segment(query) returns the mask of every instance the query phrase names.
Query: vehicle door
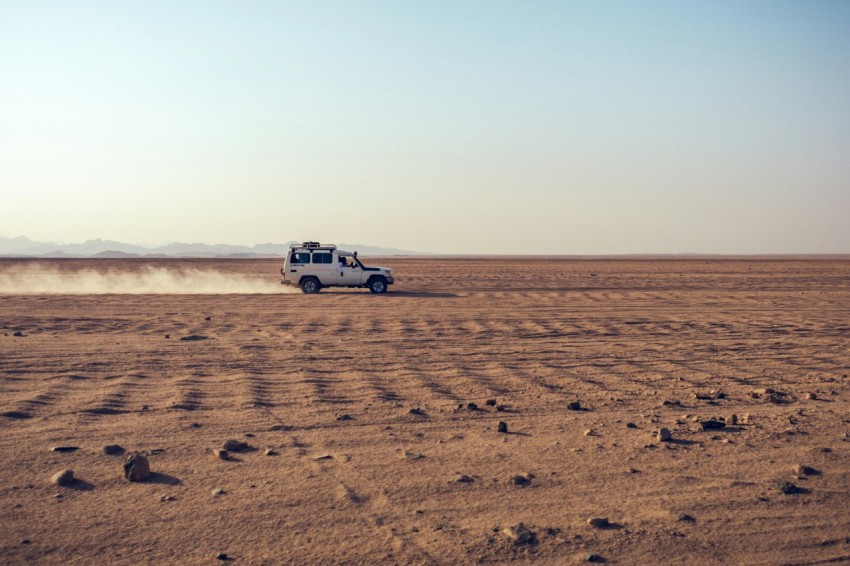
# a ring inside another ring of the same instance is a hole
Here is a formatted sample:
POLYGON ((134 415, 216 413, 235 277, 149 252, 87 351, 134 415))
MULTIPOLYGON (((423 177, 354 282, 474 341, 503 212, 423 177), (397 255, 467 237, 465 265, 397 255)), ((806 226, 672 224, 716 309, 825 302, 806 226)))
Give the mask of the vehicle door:
POLYGON ((340 285, 351 286, 356 286, 362 284, 363 271, 356 263, 351 256, 339 256, 344 259, 347 265, 341 268, 341 274, 338 267, 338 277, 340 285))
POLYGON ((284 268, 284 275, 285 279, 298 283, 301 277, 309 272, 310 257, 310 253, 306 251, 298 251, 292 250, 285 261, 284 268))
POLYGON ((333 261, 335 254, 328 250, 317 250, 312 252, 311 257, 311 273, 317 277, 323 286, 334 285, 339 284, 339 274, 333 261))

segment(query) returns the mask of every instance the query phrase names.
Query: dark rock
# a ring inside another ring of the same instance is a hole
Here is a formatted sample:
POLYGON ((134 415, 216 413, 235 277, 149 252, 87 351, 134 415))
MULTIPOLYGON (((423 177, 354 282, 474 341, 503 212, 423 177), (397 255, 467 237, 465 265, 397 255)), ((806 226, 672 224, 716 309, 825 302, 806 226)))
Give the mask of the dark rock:
POLYGON ((626 427, 630 429, 636 429, 638 428, 636 424, 632 422, 630 422, 626 424, 626 427))
POLYGON ((708 420, 700 421, 700 425, 703 431, 710 430, 721 429, 725 428, 726 424, 720 420, 710 419, 708 420))
POLYGON ((500 412, 505 411, 507 410, 507 406, 503 404, 498 404, 500 405, 496 405, 495 409, 500 412))
POLYGON ((104 454, 109 455, 122 455, 125 453, 125 449, 119 445, 105 445, 102 450, 104 454))
POLYGON ((672 440, 672 435, 667 428, 662 428, 658 430, 656 435, 658 440, 662 442, 666 442, 672 440))
POLYGON ((487 399, 484 403, 488 406, 496 406, 497 402, 496 399, 487 399))
POLYGON ((21 542, 21 544, 25 544, 26 545, 31 544, 31 541, 28 539, 22 539, 21 542))
POLYGON ((588 519, 587 518, 587 523, 591 526, 595 528, 604 528, 610 525, 608 518, 604 517, 593 517, 588 519))
POLYGON ((192 334, 194 335, 189 335, 181 337, 180 340, 183 341, 196 341, 207 340, 208 338, 207 336, 196 334, 192 334))
POLYGON ((123 469, 124 476, 128 481, 133 482, 143 481, 149 478, 151 474, 149 461, 145 456, 139 453, 132 453, 124 460, 123 469))
POLYGON ((778 485, 778 489, 784 494, 795 494, 804 493, 805 491, 801 488, 791 482, 783 481, 778 485))
POLYGON ((425 411, 424 411, 419 408, 411 408, 408 412, 409 414, 419 416, 426 416, 426 415, 425 411))
POLYGON ((471 477, 465 474, 460 474, 455 480, 455 482, 460 483, 470 483, 474 482, 474 478, 471 477))
POLYGON ((26 335, 22 333, 24 332, 19 331, 15 331, 13 334, 14 337, 23 337, 26 335))
POLYGON ((56 446, 51 448, 51 451, 56 452, 64 453, 73 452, 80 449, 76 446, 56 446))
POLYGON ((215 449, 214 448, 213 453, 218 459, 225 460, 229 460, 230 458, 228 451, 223 449, 215 449))
POLYGON ((223 552, 221 552, 216 555, 216 559, 223 561, 227 561, 231 559, 230 558, 228 554, 223 552))
POLYGON ((681 522, 689 522, 691 523, 695 522, 695 518, 688 514, 683 514, 685 513, 678 515, 677 520, 681 522))
POLYGON ((508 433, 508 428, 507 424, 503 421, 499 421, 498 426, 498 432, 501 433, 508 433))
POLYGON ((531 485, 533 477, 533 475, 529 474, 519 474, 511 477, 511 482, 513 485, 525 487, 531 485))
POLYGON ((606 561, 605 560, 602 556, 597 554, 591 553, 586 556, 586 562, 593 563, 603 563, 606 561))
POLYGON ((223 444, 221 449, 232 452, 242 452, 250 450, 250 446, 245 442, 240 441, 233 439, 227 439, 223 444))
POLYGON ((472 402, 469 402, 466 407, 468 410, 473 411, 477 411, 479 408, 476 403, 472 402))
POLYGON ((336 417, 337 422, 338 421, 346 421, 354 419, 348 414, 341 414, 336 417))
POLYGON ((583 410, 579 401, 574 401, 569 403, 568 402, 567 409, 570 410, 576 411, 583 410))

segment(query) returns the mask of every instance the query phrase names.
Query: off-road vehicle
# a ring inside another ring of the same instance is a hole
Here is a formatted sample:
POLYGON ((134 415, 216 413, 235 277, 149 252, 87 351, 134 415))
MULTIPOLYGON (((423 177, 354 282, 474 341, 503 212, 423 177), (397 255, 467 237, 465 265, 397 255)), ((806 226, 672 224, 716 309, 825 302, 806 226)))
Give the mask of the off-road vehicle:
POLYGON ((305 294, 317 293, 324 287, 367 287, 373 293, 384 293, 394 281, 391 269, 382 267, 366 267, 357 256, 357 252, 339 251, 335 245, 324 245, 317 242, 304 242, 290 245, 290 251, 284 262, 281 283, 300 287, 305 294))

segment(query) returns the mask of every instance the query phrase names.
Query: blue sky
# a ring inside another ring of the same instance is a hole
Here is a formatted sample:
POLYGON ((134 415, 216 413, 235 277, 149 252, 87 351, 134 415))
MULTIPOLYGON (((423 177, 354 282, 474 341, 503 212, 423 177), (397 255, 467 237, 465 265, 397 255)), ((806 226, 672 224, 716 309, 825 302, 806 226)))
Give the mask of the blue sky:
POLYGON ((0 236, 66 241, 104 238, 146 244, 180 241, 247 244, 303 239, 357 242, 416 250, 455 253, 850 253, 850 3, 837 1, 661 2, 15 2, 0 0, 0 236))

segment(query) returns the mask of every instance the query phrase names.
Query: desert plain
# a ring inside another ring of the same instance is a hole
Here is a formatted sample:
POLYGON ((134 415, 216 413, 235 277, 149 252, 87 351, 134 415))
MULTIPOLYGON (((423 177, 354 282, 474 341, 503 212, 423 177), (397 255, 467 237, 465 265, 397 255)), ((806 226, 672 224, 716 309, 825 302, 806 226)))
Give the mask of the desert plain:
POLYGON ((557 258, 378 258, 371 262, 393 268, 398 279, 385 296, 362 290, 325 289, 319 295, 303 295, 278 284, 279 260, 1 260, 0 274, 0 564, 580 564, 850 564, 850 260, 723 259, 585 260, 557 258), (129 483, 122 474, 124 457, 137 451, 149 458, 152 476, 129 483), (229 439, 248 445, 222 459, 214 453, 229 439), (69 468, 77 480, 60 487, 50 477, 69 468))

